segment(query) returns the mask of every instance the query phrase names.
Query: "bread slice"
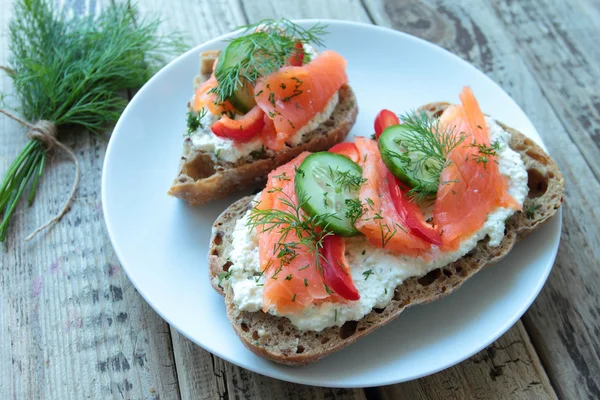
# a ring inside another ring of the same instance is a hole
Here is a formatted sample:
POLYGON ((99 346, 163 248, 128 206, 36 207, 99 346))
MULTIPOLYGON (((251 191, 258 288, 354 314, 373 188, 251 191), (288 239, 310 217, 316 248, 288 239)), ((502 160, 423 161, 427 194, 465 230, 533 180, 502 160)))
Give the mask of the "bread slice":
MULTIPOLYGON (((396 288, 393 299, 385 309, 375 309, 359 321, 350 321, 339 327, 330 327, 320 332, 300 331, 286 319, 261 312, 242 312, 234 305, 231 289, 224 291, 213 278, 226 271, 233 264, 227 260, 232 248, 231 235, 237 221, 252 207, 251 196, 240 199, 219 216, 213 227, 209 256, 210 276, 214 289, 225 296, 228 317, 236 332, 246 347, 259 356, 280 363, 290 365, 303 365, 317 360, 345 347, 394 319, 408 307, 433 301, 450 294, 487 264, 502 259, 512 248, 516 241, 526 236, 555 214, 563 200, 564 180, 556 164, 539 146, 519 132, 502 124, 503 128, 511 133, 510 147, 521 155, 528 172, 530 192, 524 202, 523 211, 515 214, 507 221, 505 237, 497 248, 488 246, 487 239, 481 240, 472 251, 462 258, 442 268, 435 269, 423 276, 410 278, 396 288)), ((431 103, 420 108, 438 117, 450 103, 431 103)))
MULTIPOLYGON (((222 161, 215 161, 211 154, 193 149, 191 140, 188 138, 184 141, 183 152, 180 162, 178 175, 175 179, 168 193, 173 196, 183 199, 192 205, 199 205, 215 199, 223 198, 241 189, 252 186, 258 181, 265 180, 269 172, 294 158, 303 151, 313 152, 326 150, 344 139, 354 125, 358 111, 356 99, 351 87, 345 84, 339 91, 339 101, 330 118, 322 123, 314 130, 304 135, 302 142, 296 146, 287 146, 281 151, 267 150, 258 154, 253 154, 242 158, 233 163, 222 161)), ((195 89, 209 77, 212 70, 212 66, 218 55, 217 51, 208 51, 201 54, 201 72, 194 82, 195 89)))

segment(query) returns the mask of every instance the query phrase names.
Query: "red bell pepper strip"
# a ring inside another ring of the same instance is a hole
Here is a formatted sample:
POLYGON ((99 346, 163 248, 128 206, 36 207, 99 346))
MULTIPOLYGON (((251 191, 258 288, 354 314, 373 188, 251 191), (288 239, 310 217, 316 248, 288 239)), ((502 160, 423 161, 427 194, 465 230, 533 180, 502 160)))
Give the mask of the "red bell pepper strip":
POLYGON ((400 122, 396 114, 389 110, 383 108, 376 117, 374 124, 376 139, 380 139, 379 138, 381 134, 387 127, 400 124, 400 122))
POLYGON ((441 246, 442 242, 439 230, 427 223, 419 207, 414 203, 410 202, 406 195, 409 189, 399 180, 391 172, 387 171, 388 186, 395 209, 412 234, 434 245, 441 246))
POLYGON ((250 140, 260 133, 264 125, 264 111, 258 106, 254 106, 251 110, 239 119, 233 119, 225 114, 211 127, 212 132, 218 137, 230 139, 234 141, 242 142, 250 140))
POLYGON ((356 301, 360 299, 360 295, 353 282, 349 268, 345 259, 345 250, 346 246, 343 238, 336 235, 328 235, 323 240, 323 244, 322 253, 324 260, 322 264, 323 275, 324 281, 329 288, 344 299, 356 301))
POLYGON ((353 162, 358 163, 360 156, 358 149, 355 143, 349 142, 343 142, 335 145, 328 150, 331 152, 343 155, 351 159, 353 162))
POLYGON ((298 41, 295 44, 294 49, 295 49, 291 56, 289 57, 288 62, 290 66, 302 66, 304 61, 304 48, 302 42, 298 41))

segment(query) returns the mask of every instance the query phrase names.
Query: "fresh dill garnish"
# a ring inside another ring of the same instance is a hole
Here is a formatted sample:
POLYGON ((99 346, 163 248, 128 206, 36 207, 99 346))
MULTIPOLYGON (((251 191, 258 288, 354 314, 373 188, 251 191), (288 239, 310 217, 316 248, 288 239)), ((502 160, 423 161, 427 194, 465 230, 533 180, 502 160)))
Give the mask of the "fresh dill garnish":
POLYGON ((274 178, 272 179, 278 179, 284 181, 288 181, 292 180, 288 177, 286 172, 285 171, 280 174, 272 177, 274 178))
POLYGON ((345 217, 350 219, 353 226, 357 220, 361 218, 364 214, 365 210, 364 211, 363 205, 359 199, 345 199, 345 203, 347 207, 345 211, 345 217))
POLYGON ((361 274, 364 276, 365 276, 365 282, 368 279, 371 274, 373 274, 373 271, 370 269, 365 271, 361 274))
MULTIPOLYGON (((280 261, 280 265, 288 265, 296 256, 298 247, 303 246, 315 256, 315 265, 320 272, 322 268, 322 257, 321 250, 323 246, 323 240, 332 233, 327 230, 327 225, 322 221, 332 218, 335 214, 328 213, 310 216, 301 209, 308 199, 306 193, 297 193, 298 201, 294 202, 292 197, 279 188, 273 192, 280 192, 282 196, 276 199, 285 206, 285 209, 260 209, 260 201, 251 209, 247 224, 252 228, 259 228, 261 233, 270 233, 280 235, 279 240, 275 243, 273 252, 280 261), (297 241, 287 240, 291 232, 295 235, 297 241), (324 226, 324 229, 319 229, 318 226, 324 226)), ((309 266, 305 265, 301 270, 309 266)))
POLYGON ((452 162, 448 157, 449 153, 463 142, 465 135, 455 133, 453 127, 443 127, 438 119, 423 112, 412 111, 400 117, 405 136, 395 141, 404 151, 400 153, 388 149, 385 154, 392 158, 398 158, 418 183, 408 193, 413 200, 418 202, 424 200, 437 191, 442 171, 452 162), (431 177, 431 180, 418 179, 417 177, 425 174, 431 177))
POLYGON ((286 276, 285 279, 285 280, 289 280, 288 281, 292 280, 293 277, 292 274, 290 274, 286 276))
POLYGON ((201 128, 205 129, 202 123, 201 119, 205 117, 207 113, 207 108, 202 108, 199 112, 191 111, 187 113, 187 133, 189 134, 201 128))
POLYGON ((215 158, 218 159, 221 151, 221 149, 219 149, 215 151, 215 158))
POLYGON ((478 144, 474 139, 471 145, 477 149, 478 154, 473 154, 472 159, 476 161, 477 164, 482 163, 485 169, 490 157, 497 156, 497 152, 501 146, 498 141, 494 142, 493 144, 489 146, 484 143, 478 144))
POLYGON ((293 302, 295 302, 296 298, 296 294, 295 292, 291 300, 293 302))
POLYGON ((346 191, 358 191, 363 183, 367 180, 363 178, 354 171, 341 171, 337 168, 335 169, 328 165, 328 172, 330 180, 336 185, 336 189, 339 189, 341 192, 346 191))
POLYGON ((542 206, 534 201, 532 201, 530 205, 525 209, 525 214, 528 219, 533 219, 534 216, 536 211, 542 206))
POLYGON ((283 268, 283 264, 280 264, 279 268, 276 271, 272 276, 271 279, 277 280, 277 275, 281 272, 283 268))
POLYGON ((304 267, 299 268, 299 271, 303 270, 309 267, 310 265, 311 264, 307 264, 303 266, 304 267))
POLYGON ((304 286, 307 287, 308 287, 308 282, 307 278, 304 278, 304 286))
POLYGON ((255 150, 251 152, 250 151, 250 156, 254 159, 259 159, 264 158, 266 154, 266 150, 263 144, 259 150, 255 150))
POLYGON ((396 229, 392 230, 387 223, 383 224, 379 222, 381 232, 382 246, 382 248, 386 248, 385 247, 390 240, 396 235, 397 231, 396 229))
POLYGON ((342 271, 345 275, 349 275, 348 272, 345 267, 343 263, 338 259, 336 259, 336 262, 338 266, 342 271))
MULTIPOLYGON (((159 34, 161 20, 154 18, 140 18, 136 4, 128 2, 107 2, 101 13, 93 18, 87 15, 72 15, 59 9, 57 2, 48 0, 18 0, 13 3, 14 11, 8 26, 9 65, 2 67, 12 81, 16 95, 20 101, 19 114, 32 124, 38 121, 48 121, 58 129, 58 139, 67 125, 73 133, 88 131, 98 135, 118 119, 127 103, 122 91, 140 88, 170 57, 186 50, 179 34, 159 34)), ((39 180, 44 170, 47 148, 39 139, 31 139, 7 170, 0 189, 0 242, 4 242, 11 217, 30 180, 32 180, 28 197, 29 206, 33 202, 39 180)))
POLYGON ((221 286, 221 284, 224 279, 227 280, 231 277, 232 271, 233 270, 228 270, 230 271, 220 273, 219 276, 218 286, 221 286))
POLYGON ((339 310, 335 309, 335 314, 334 319, 337 323, 337 319, 338 311, 339 310))
POLYGON ((253 85, 260 77, 265 76, 277 70, 287 63, 289 58, 297 54, 300 50, 295 47, 297 42, 320 46, 324 45, 320 37, 327 33, 325 24, 318 23, 307 29, 284 18, 280 20, 264 19, 255 23, 237 28, 242 30, 241 36, 230 41, 227 48, 236 50, 236 63, 224 68, 217 68, 215 74, 218 84, 212 91, 217 94, 217 101, 223 101, 233 95, 238 89, 248 85, 253 85))
POLYGON ((258 282, 262 276, 263 276, 266 269, 266 267, 264 271, 263 269, 255 278, 255 282, 259 283, 258 282))

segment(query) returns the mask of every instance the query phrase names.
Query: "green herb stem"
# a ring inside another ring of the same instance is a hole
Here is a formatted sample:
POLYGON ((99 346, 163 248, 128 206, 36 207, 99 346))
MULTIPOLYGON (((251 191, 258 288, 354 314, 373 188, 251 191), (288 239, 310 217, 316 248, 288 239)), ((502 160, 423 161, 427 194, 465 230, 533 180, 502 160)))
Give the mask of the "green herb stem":
POLYGON ((34 178, 34 180, 31 188, 30 191, 28 199, 28 206, 31 206, 33 203, 39 179, 42 175, 45 164, 46 156, 46 152, 43 152, 42 155, 41 162, 40 160, 38 171, 34 178))
POLYGON ((7 207, 4 213, 4 217, 2 222, 0 225, 0 242, 4 242, 7 233, 7 229, 10 218, 14 212, 18 203, 18 201, 22 195, 32 175, 39 167, 39 163, 41 160, 45 151, 43 148, 37 148, 37 150, 29 154, 29 155, 24 161, 23 166, 19 171, 16 177, 9 186, 11 194, 10 199, 6 205, 7 207))

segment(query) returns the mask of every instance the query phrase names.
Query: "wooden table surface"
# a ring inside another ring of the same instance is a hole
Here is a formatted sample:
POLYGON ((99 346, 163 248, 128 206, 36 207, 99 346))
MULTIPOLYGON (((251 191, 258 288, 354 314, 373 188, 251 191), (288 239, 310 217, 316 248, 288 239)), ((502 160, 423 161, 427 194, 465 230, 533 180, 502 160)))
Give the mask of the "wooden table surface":
MULTIPOLYGON (((286 399, 493 399, 600 398, 600 273, 600 208, 597 203, 600 196, 600 3, 596 0, 495 0, 491 1, 417 0, 242 1, 234 0, 138 0, 143 13, 160 13, 165 19, 164 30, 180 29, 187 34, 190 44, 197 44, 226 32, 239 25, 267 17, 347 19, 380 25, 403 31, 438 44, 475 65, 503 87, 528 114, 565 176, 566 186, 561 243, 556 263, 545 287, 524 317, 495 343, 469 359, 440 373, 407 383, 383 387, 349 390, 302 386, 267 378, 234 366, 197 347, 162 320, 139 295, 120 266, 107 236, 102 214, 100 182, 106 142, 87 133, 67 138, 66 143, 75 149, 83 168, 81 183, 70 213, 53 229, 27 244, 22 239, 59 209, 74 175, 71 163, 59 153, 51 162, 32 209, 19 208, 9 235, 10 251, 0 255, 0 399, 94 399, 98 398, 151 399, 238 399, 261 398, 286 399)), ((0 118, 0 172, 4 171, 25 142, 23 129, 5 118, 0 118)), ((0 0, 0 65, 8 62, 7 25, 12 13, 11 0, 0 0)), ((61 0, 60 7, 94 14, 106 1, 61 0)), ((0 93, 13 93, 9 79, 0 75, 0 93)))

